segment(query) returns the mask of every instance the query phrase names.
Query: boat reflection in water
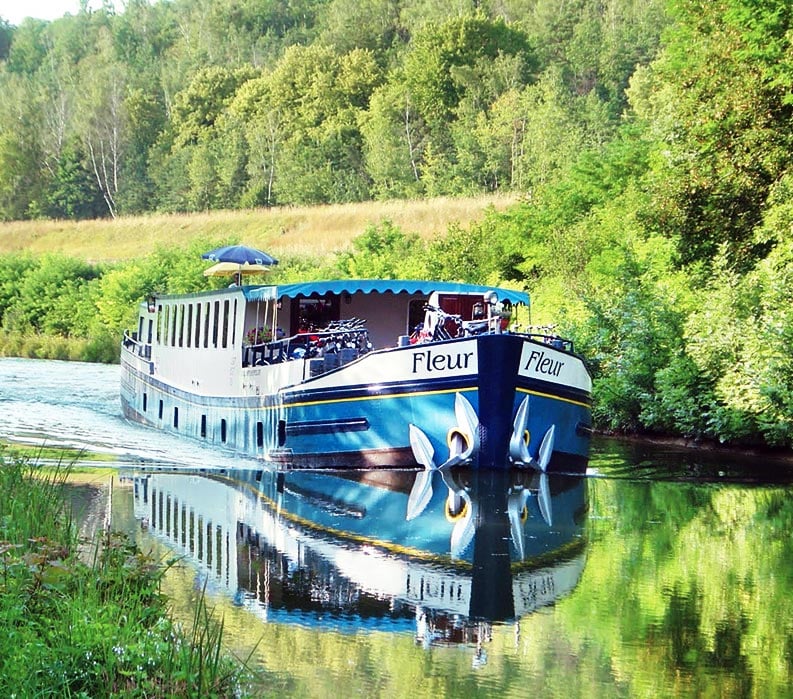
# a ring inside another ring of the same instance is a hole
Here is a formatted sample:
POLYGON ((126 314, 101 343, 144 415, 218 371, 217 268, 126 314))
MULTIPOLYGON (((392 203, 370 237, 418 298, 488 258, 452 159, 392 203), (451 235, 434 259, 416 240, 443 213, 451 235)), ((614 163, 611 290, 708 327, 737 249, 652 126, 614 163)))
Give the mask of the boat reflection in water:
POLYGON ((411 631, 421 644, 486 642, 491 622, 512 622, 568 594, 577 584, 585 563, 586 480, 577 476, 548 475, 530 469, 488 470, 454 469, 421 471, 358 471, 256 470, 183 472, 143 471, 134 475, 135 516, 156 536, 194 564, 210 589, 220 588, 265 621, 302 624, 345 632, 379 629, 411 631))

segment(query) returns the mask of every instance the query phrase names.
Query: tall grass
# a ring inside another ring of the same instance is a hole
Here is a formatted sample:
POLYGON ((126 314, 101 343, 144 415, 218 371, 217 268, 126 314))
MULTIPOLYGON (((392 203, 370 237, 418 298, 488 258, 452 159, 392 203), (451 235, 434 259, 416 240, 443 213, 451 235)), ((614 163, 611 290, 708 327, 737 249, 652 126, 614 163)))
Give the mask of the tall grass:
POLYGON ((223 625, 207 609, 202 597, 191 629, 183 630, 170 619, 160 585, 165 567, 140 550, 123 535, 107 532, 95 543, 93 561, 85 562, 78 557, 78 535, 63 489, 69 469, 60 468, 44 473, 25 462, 0 452, 0 628, 0 696, 37 697, 170 697, 239 696, 242 666, 221 653, 223 625))
POLYGON ((367 202, 307 207, 290 207, 181 214, 124 217, 114 220, 68 221, 21 221, 0 223, 0 254, 25 251, 37 254, 56 252, 93 262, 116 261, 141 257, 158 245, 186 244, 196 239, 235 239, 246 244, 263 248, 277 255, 322 255, 346 249, 354 237, 363 233, 367 227, 388 220, 406 233, 416 233, 425 239, 443 233, 451 223, 465 226, 481 218, 488 207, 505 208, 518 200, 516 195, 482 195, 477 197, 367 202))

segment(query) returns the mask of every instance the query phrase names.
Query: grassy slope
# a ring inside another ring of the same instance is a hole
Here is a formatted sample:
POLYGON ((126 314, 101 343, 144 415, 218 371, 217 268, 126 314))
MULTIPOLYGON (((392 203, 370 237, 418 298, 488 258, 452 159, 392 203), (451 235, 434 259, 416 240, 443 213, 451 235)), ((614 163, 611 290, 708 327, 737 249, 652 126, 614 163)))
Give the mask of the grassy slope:
POLYGON ((376 202, 336 205, 130 217, 113 220, 79 221, 20 221, 0 224, 0 254, 27 251, 37 254, 57 252, 94 262, 121 260, 142 256, 158 245, 185 244, 195 238, 224 239, 266 249, 275 255, 308 253, 319 254, 345 249, 352 238, 364 232, 368 226, 388 219, 406 233, 416 233, 426 238, 445 232, 450 224, 457 223, 464 227, 482 218, 484 212, 490 205, 502 210, 517 201, 517 197, 480 196, 468 198, 443 198, 424 200, 376 202))

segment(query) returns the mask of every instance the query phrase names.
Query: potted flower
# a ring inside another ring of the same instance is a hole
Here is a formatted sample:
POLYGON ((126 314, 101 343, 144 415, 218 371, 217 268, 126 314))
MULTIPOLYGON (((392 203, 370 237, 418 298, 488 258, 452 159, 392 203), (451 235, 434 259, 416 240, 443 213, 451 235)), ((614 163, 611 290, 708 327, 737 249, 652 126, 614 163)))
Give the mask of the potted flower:
POLYGON ((260 325, 259 327, 250 329, 246 335, 247 342, 252 345, 262 344, 270 341, 272 337, 270 329, 260 325))

